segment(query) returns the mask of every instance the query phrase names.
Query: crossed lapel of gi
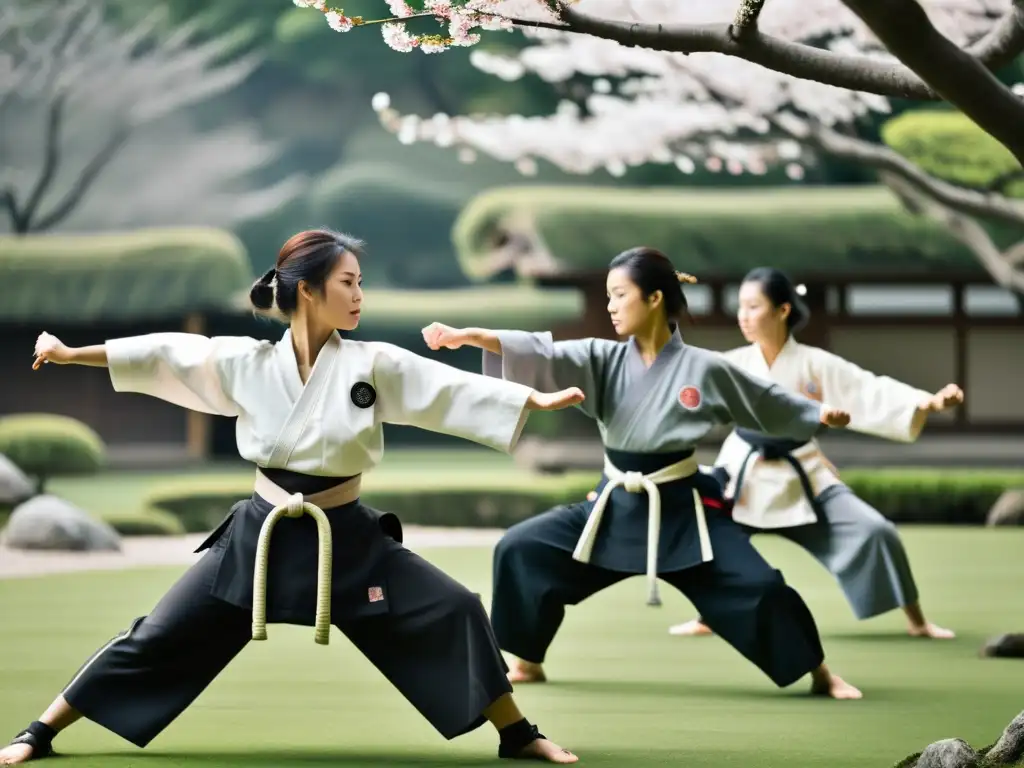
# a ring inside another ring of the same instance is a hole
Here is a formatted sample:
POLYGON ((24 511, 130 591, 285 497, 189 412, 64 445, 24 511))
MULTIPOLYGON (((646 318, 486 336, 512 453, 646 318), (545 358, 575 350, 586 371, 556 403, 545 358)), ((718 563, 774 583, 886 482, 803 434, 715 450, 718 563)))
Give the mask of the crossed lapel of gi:
POLYGON ((331 377, 340 354, 341 338, 337 331, 332 333, 318 355, 312 367, 307 382, 303 385, 289 330, 277 344, 278 365, 283 377, 286 391, 293 405, 277 437, 267 463, 268 467, 285 467, 331 377))
POLYGON ((616 406, 614 415, 607 427, 608 434, 616 445, 624 445, 630 438, 640 420, 649 413, 648 402, 666 375, 671 375, 684 345, 679 330, 675 327, 668 343, 663 347, 649 368, 645 365, 635 339, 630 340, 625 367, 625 374, 627 381, 622 399, 616 406))

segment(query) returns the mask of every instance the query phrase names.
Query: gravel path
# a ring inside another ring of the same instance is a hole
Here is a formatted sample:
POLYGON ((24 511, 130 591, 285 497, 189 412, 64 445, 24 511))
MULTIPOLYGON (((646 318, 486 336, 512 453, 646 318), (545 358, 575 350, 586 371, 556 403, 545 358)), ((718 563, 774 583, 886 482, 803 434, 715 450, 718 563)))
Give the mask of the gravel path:
MULTIPOLYGON (((23 578, 49 574, 99 570, 115 570, 139 567, 190 565, 200 557, 192 552, 204 539, 206 534, 193 534, 184 536, 151 536, 123 537, 122 542, 123 550, 118 553, 88 553, 15 550, 0 546, 0 579, 23 578)), ((434 528, 405 525, 404 530, 405 545, 412 550, 442 547, 493 546, 504 531, 500 529, 454 528, 434 528)))

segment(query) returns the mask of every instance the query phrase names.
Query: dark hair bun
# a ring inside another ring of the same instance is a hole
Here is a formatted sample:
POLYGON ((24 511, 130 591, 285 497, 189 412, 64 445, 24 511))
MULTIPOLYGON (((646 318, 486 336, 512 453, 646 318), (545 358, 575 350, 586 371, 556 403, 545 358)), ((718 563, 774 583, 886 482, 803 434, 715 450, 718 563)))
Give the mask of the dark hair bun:
POLYGON ((251 304, 257 309, 262 310, 269 310, 273 307, 274 299, 274 288, 261 280, 256 281, 252 286, 250 290, 249 296, 251 304))

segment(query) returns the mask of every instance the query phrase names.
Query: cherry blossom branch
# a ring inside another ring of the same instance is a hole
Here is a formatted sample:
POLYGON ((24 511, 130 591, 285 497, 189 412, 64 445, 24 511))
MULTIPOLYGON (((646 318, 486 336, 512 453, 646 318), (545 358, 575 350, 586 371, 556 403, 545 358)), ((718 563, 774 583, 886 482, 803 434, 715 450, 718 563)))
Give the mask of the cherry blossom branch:
MULTIPOLYGON (((781 73, 838 87, 892 97, 920 100, 938 100, 943 98, 912 69, 904 64, 859 56, 841 54, 799 43, 783 40, 753 29, 739 36, 733 35, 728 24, 684 24, 636 23, 601 19, 584 14, 561 1, 560 16, 571 32, 612 40, 626 46, 681 53, 714 52, 741 58, 781 73)), ((960 53, 966 58, 973 58, 979 66, 994 69, 1009 63, 1024 49, 1024 1, 1016 1, 987 35, 960 53)))
MULTIPOLYGON (((997 80, 981 61, 958 47, 938 32, 917 0, 844 0, 845 4, 863 20, 888 50, 916 73, 945 100, 954 105, 1012 152, 1019 161, 1024 165, 1024 101, 997 80)), ((1018 14, 1024 11, 1024 0, 1015 0, 1010 14, 1018 14)))

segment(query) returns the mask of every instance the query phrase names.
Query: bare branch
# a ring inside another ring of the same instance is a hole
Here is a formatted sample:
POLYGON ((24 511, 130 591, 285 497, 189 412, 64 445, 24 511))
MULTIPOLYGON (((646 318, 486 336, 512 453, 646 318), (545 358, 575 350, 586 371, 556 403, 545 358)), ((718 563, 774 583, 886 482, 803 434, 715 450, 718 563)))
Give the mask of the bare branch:
MULTIPOLYGON (((915 72, 945 100, 954 105, 1005 146, 1024 164, 1024 135, 1019 128, 1024 122, 1024 102, 999 82, 981 62, 938 32, 917 0, 844 0, 845 4, 861 18, 891 53, 915 72)), ((1016 1, 1011 12, 1015 13, 1024 9, 1024 2, 1016 1)))
POLYGON ((845 135, 825 126, 816 125, 808 128, 809 132, 806 137, 828 154, 855 162, 901 178, 946 207, 961 213, 1007 223, 1015 226, 1024 227, 1024 202, 1015 201, 994 193, 957 187, 932 176, 890 148, 845 135))
POLYGON ((1024 242, 1018 243, 1006 253, 1002 253, 982 226, 968 216, 943 204, 903 177, 888 172, 880 174, 882 180, 902 198, 911 200, 918 212, 942 224, 955 237, 972 251, 998 285, 1024 295, 1024 274, 1016 269, 1011 257, 1016 259, 1024 246, 1024 242))
POLYGON ((104 169, 127 139, 130 133, 128 128, 123 127, 116 130, 102 147, 83 169, 78 178, 49 214, 37 221, 32 228, 33 231, 45 231, 54 227, 67 217, 77 206, 104 169))
POLYGON ((11 188, 7 188, 0 192, 0 201, 7 210, 11 223, 12 231, 18 234, 25 234, 28 230, 17 203, 15 191, 11 188))
POLYGON ((1019 168, 1003 173, 998 176, 987 185, 987 191, 1005 194, 1008 186, 1015 181, 1024 180, 1024 168, 1019 168))
POLYGON ((66 99, 64 94, 58 94, 49 106, 47 120, 43 165, 36 183, 30 193, 21 213, 25 220, 27 229, 32 230, 32 221, 43 197, 46 193, 56 175, 60 158, 60 141, 61 127, 66 99))
MULTIPOLYGON (((799 43, 788 41, 754 30, 739 37, 732 36, 729 24, 675 24, 633 23, 601 19, 580 12, 562 2, 560 14, 569 31, 615 41, 625 46, 680 53, 715 52, 744 59, 784 74, 846 89, 899 98, 919 100, 939 100, 943 98, 913 70, 904 64, 856 55, 845 55, 799 43)), ((993 70, 1011 62, 1024 48, 1024 4, 1018 0, 985 37, 961 52, 964 58, 975 59, 975 65, 993 70)))
POLYGON ((763 8, 765 0, 740 0, 740 4, 738 8, 732 24, 730 28, 730 33, 733 39, 738 39, 749 33, 757 29, 758 18, 763 8))

